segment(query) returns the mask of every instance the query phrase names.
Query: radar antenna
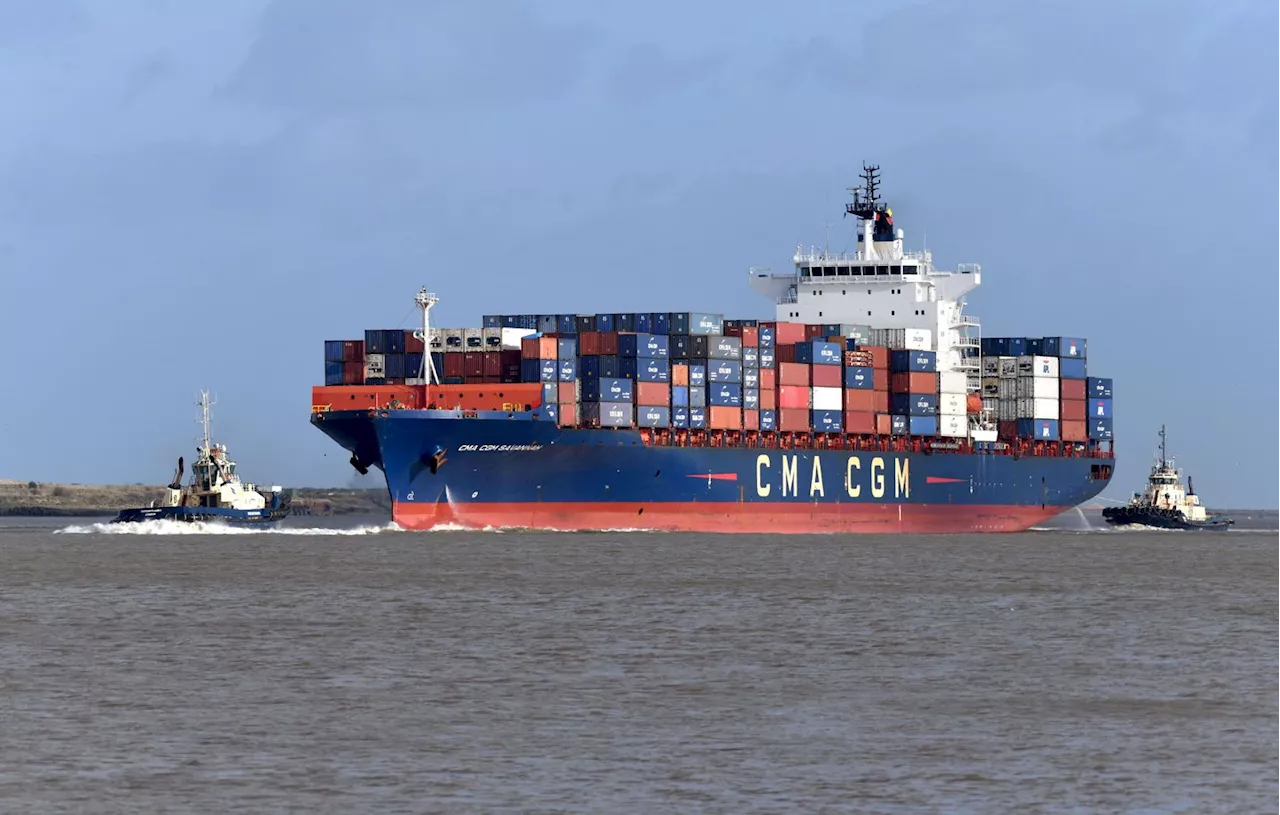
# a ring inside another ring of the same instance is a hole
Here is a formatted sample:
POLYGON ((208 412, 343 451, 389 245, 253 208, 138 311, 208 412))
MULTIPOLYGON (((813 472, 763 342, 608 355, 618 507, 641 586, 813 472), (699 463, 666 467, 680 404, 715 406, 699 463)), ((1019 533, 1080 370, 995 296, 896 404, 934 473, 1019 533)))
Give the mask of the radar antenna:
POLYGON ((1161 440, 1160 447, 1160 465, 1162 469, 1167 466, 1166 443, 1166 435, 1165 426, 1162 425, 1159 435, 1161 440))
MULTIPOLYGON (((431 344, 430 311, 438 302, 438 297, 432 293, 428 292, 424 285, 415 297, 415 303, 422 311, 422 326, 420 339, 423 343, 424 352, 420 375, 426 385, 441 384, 431 358, 431 344)), ((419 332, 415 330, 414 335, 418 336, 419 332)))

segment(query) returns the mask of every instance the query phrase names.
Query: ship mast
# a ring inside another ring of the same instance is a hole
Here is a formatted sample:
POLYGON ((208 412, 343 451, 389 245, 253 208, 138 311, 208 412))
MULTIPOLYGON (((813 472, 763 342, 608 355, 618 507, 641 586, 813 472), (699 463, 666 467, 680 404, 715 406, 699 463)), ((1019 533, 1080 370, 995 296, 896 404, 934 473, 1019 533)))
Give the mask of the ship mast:
POLYGON ((202 409, 203 447, 207 454, 211 454, 210 411, 211 403, 208 391, 201 390, 199 404, 202 409))
POLYGON ((1167 465, 1166 444, 1166 435, 1165 426, 1162 425, 1159 435, 1161 439, 1160 448, 1160 466, 1163 470, 1167 465))
POLYGON ((422 287, 415 297, 415 303, 422 311, 422 321, 421 338, 424 345, 423 360, 419 375, 427 386, 441 384, 431 358, 431 349, 430 310, 439 302, 437 297, 422 287))

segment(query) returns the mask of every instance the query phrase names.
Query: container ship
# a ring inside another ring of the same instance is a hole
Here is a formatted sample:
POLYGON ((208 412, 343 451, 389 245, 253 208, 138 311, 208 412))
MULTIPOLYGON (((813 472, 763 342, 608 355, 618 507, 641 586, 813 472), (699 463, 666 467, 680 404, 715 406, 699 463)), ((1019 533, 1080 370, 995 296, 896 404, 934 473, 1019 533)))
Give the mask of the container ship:
POLYGON ((430 312, 439 300, 424 289, 417 294, 421 328, 366 330, 362 339, 325 341, 325 385, 313 387, 311 422, 350 453, 358 472, 383 471, 398 526, 421 530, 443 527, 782 533, 964 533, 1021 531, 1093 498, 1107 486, 1114 470, 1111 380, 1088 375, 1086 339, 1066 337, 983 337, 979 321, 966 311, 965 296, 982 283, 979 264, 936 269, 929 251, 907 251, 890 207, 880 199, 878 167, 866 166, 844 214, 857 218, 857 250, 843 253, 797 247, 790 273, 748 270, 751 287, 774 303, 773 320, 733 319, 711 312, 483 315, 479 328, 432 328, 430 312))

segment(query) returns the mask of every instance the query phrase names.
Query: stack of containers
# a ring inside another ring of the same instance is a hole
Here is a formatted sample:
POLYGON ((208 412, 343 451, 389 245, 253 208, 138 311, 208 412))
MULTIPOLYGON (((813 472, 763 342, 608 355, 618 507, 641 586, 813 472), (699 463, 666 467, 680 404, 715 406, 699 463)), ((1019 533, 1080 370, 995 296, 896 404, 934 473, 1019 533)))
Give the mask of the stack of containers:
MULTIPOLYGON (((521 343, 521 382, 555 383, 559 381, 559 343, 556 337, 541 336, 525 337, 521 343)), ((446 353, 446 366, 448 370, 451 355, 446 353)))
POLYGON ((772 432, 778 430, 778 412, 776 354, 776 326, 763 323, 757 329, 759 381, 759 430, 772 432))
POLYGON ((876 434, 880 414, 876 414, 876 401, 874 355, 870 350, 857 348, 857 339, 847 338, 843 359, 843 403, 845 432, 853 434, 876 434))
MULTIPOLYGON (((1038 354, 1017 357, 1018 374, 1016 382, 1017 394, 1017 433, 1019 437, 1043 441, 1060 440, 1060 367, 1058 358, 1038 354)), ((1029 350, 1040 350, 1041 343, 1029 343, 1029 350)))
POLYGON ((968 436, 968 382, 966 374, 961 371, 945 371, 937 373, 938 385, 938 435, 944 437, 963 438, 968 436))
POLYGON ((1087 344, 1083 339, 1059 337, 1050 337, 1040 340, 1040 349, 1043 354, 1058 358, 1060 403, 1059 410, 1059 428, 1061 441, 1084 442, 1088 440, 1086 395, 1087 385, 1086 352, 1087 344))
POLYGON ((930 350, 894 349, 889 353, 891 374, 890 391, 892 422, 894 427, 905 427, 907 434, 915 436, 933 436, 938 434, 938 379, 936 371, 936 353, 930 350))
POLYGON ((620 376, 633 382, 634 401, 636 410, 635 421, 637 426, 648 428, 666 428, 671 426, 671 368, 669 336, 649 333, 618 334, 618 363, 620 376))
POLYGON ((795 365, 805 367, 809 378, 810 404, 809 426, 815 433, 842 433, 844 425, 843 368, 843 349, 840 344, 824 340, 809 340, 795 345, 795 365))
POLYGON ((727 338, 736 338, 741 343, 742 383, 742 430, 756 431, 761 429, 760 419, 761 401, 759 330, 758 326, 744 325, 744 321, 726 321, 725 334, 727 338))
POLYGON ((1102 441, 1110 441, 1114 439, 1112 404, 1112 394, 1113 384, 1111 378, 1101 378, 1091 377, 1086 380, 1086 390, 1087 432, 1089 440, 1102 441))
POLYGON ((694 359, 706 365, 707 413, 707 427, 713 430, 742 430, 743 385, 742 343, 740 338, 720 335, 698 335, 692 337, 692 354, 694 359))
POLYGON ((360 340, 338 340, 334 341, 325 341, 325 386, 357 385, 364 384, 364 342, 360 340))

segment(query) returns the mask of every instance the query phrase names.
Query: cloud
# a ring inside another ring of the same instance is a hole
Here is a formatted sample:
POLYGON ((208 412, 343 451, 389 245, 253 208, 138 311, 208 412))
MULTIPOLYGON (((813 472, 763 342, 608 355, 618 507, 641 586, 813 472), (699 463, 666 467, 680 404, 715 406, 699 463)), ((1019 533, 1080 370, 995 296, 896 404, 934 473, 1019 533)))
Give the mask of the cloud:
POLYGON ((224 89, 231 96, 270 107, 313 112, 369 111, 382 109, 465 108, 556 97, 570 90, 582 77, 592 40, 585 26, 543 22, 514 0, 493 0, 482 10, 475 5, 421 0, 382 0, 364 5, 341 0, 275 0, 260 20, 258 38, 224 89))

